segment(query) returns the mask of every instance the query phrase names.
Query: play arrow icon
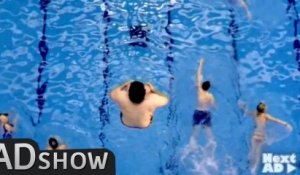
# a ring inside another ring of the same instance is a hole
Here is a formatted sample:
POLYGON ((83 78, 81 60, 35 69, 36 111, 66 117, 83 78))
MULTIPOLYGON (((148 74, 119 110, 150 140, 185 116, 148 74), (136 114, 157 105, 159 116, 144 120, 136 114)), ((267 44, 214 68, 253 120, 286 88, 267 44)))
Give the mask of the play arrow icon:
POLYGON ((291 172, 296 170, 296 167, 290 164, 287 164, 287 173, 291 173, 291 172))

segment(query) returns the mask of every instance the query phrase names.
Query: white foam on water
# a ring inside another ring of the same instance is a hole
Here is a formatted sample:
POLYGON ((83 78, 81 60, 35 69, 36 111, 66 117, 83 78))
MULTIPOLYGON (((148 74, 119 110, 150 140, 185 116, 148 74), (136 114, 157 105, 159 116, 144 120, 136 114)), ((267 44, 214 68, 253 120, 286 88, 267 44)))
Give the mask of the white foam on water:
POLYGON ((180 155, 181 165, 185 170, 185 174, 209 175, 215 175, 219 174, 226 175, 237 175, 237 168, 233 166, 233 159, 229 156, 227 155, 223 158, 219 158, 221 157, 216 158, 215 153, 217 146, 216 142, 212 141, 208 142, 206 145, 202 146, 203 145, 198 145, 195 140, 192 139, 189 144, 184 147, 180 155), (219 164, 223 165, 223 162, 226 162, 226 166, 223 167, 227 168, 225 169, 220 168, 219 164))

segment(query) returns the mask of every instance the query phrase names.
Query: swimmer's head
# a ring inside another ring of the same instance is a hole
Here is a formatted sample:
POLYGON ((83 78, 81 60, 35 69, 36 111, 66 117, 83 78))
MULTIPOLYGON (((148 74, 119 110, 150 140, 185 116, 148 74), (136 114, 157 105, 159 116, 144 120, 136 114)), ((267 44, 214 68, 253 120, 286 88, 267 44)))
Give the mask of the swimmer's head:
POLYGON ((6 113, 0 113, 0 122, 3 123, 8 123, 8 114, 6 113))
POLYGON ((257 105, 257 112, 260 113, 265 113, 267 109, 267 105, 265 103, 261 102, 257 105))
POLYGON ((50 139, 49 137, 49 141, 47 142, 49 142, 49 146, 54 150, 56 150, 58 147, 58 142, 56 138, 51 137, 50 139))
POLYGON ((204 91, 208 91, 209 90, 211 85, 210 82, 211 81, 206 81, 202 83, 202 88, 204 91))
POLYGON ((138 81, 132 81, 130 85, 128 95, 129 93, 129 98, 131 102, 137 104, 141 103, 144 99, 146 94, 146 90, 143 83, 138 81))

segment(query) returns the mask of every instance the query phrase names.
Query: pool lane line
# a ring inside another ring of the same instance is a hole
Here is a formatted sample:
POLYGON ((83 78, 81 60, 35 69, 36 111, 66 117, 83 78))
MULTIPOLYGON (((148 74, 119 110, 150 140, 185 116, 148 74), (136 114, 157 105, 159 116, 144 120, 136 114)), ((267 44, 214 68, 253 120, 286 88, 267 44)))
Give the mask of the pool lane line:
POLYGON ((295 13, 294 26, 293 25, 294 29, 294 40, 293 45, 294 51, 296 54, 296 58, 295 58, 298 64, 298 68, 297 66, 298 71, 300 71, 300 43, 298 35, 298 30, 299 18, 299 14, 297 9, 296 6, 297 5, 295 0, 288 0, 288 5, 286 11, 286 13, 289 13, 292 7, 293 7, 295 13))
MULTIPOLYGON (((233 8, 229 8, 230 18, 230 20, 228 30, 228 34, 230 34, 232 40, 231 44, 233 51, 232 56, 233 60, 237 63, 238 66, 239 62, 239 57, 238 53, 237 40, 236 40, 238 32, 239 32, 239 26, 237 25, 233 8)), ((237 66, 236 67, 236 77, 237 81, 238 82, 234 81, 233 86, 235 86, 235 93, 236 103, 237 103, 241 96, 240 83, 240 78, 237 66)), ((241 116, 241 111, 234 110, 238 118, 240 125, 242 121, 241 116)))
POLYGON ((287 12, 288 14, 293 6, 294 12, 295 12, 297 17, 299 17, 299 15, 297 14, 299 14, 297 9, 296 6, 296 1, 294 0, 288 0, 288 5, 286 9, 286 14, 287 12))
POLYGON ((104 33, 103 31, 104 41, 103 53, 102 62, 104 63, 105 67, 103 70, 102 75, 103 73, 104 92, 103 96, 101 100, 101 103, 98 109, 99 110, 100 122, 101 123, 100 130, 99 138, 103 147, 105 146, 106 136, 103 130, 104 130, 105 125, 110 123, 108 105, 108 77, 110 72, 108 64, 108 58, 110 51, 109 45, 108 42, 109 42, 108 37, 108 26, 111 19, 109 15, 108 5, 106 1, 107 0, 103 0, 104 6, 105 4, 105 9, 103 13, 103 18, 104 24, 103 22, 104 28, 104 33))
POLYGON ((166 33, 169 35, 169 41, 165 42, 165 46, 169 49, 166 59, 167 66, 170 77, 169 80, 169 92, 168 92, 170 100, 170 104, 168 108, 169 111, 167 121, 167 126, 172 129, 172 137, 170 143, 165 143, 169 146, 171 146, 171 154, 168 159, 166 163, 165 161, 164 167, 159 167, 159 171, 162 175, 164 169, 169 170, 174 174, 178 174, 179 163, 178 162, 176 152, 176 148, 179 144, 180 136, 176 128, 177 123, 178 119, 176 113, 176 105, 172 102, 173 96, 173 87, 174 77, 173 66, 174 62, 173 49, 174 40, 172 36, 172 33, 169 28, 172 23, 172 15, 171 8, 175 5, 170 1, 169 2, 168 8, 169 8, 167 12, 168 22, 165 28, 166 33))
MULTIPOLYGON (((174 80, 173 67, 174 60, 173 53, 173 48, 174 40, 172 36, 172 33, 169 28, 172 22, 172 16, 170 8, 174 7, 173 6, 171 3, 167 6, 169 6, 169 9, 167 13, 168 18, 168 22, 165 28, 166 33, 169 35, 169 42, 165 42, 165 46, 167 47, 169 51, 167 55, 166 60, 168 71, 170 76, 169 81, 169 92, 170 96, 172 95, 173 85, 174 80)), ((177 118, 173 114, 172 104, 170 104, 169 107, 168 124, 169 125, 172 120, 177 118)), ((173 102, 171 101, 170 101, 171 103, 173 102)))
POLYGON ((229 10, 230 14, 230 19, 231 19, 229 24, 228 33, 230 34, 232 41, 231 46, 232 44, 233 52, 233 59, 237 61, 239 60, 238 56, 237 43, 236 39, 237 37, 237 33, 239 32, 239 28, 236 22, 235 17, 234 11, 231 7, 229 10))
POLYGON ((300 71, 300 42, 298 36, 298 27, 299 21, 300 20, 296 19, 294 21, 294 36, 295 38, 293 44, 294 50, 296 53, 296 60, 298 64, 298 71, 300 71))
POLYGON ((38 115, 38 119, 36 123, 31 115, 31 121, 33 126, 35 126, 40 123, 42 115, 43 115, 43 111, 46 100, 44 96, 46 92, 48 83, 48 77, 46 81, 42 82, 43 74, 44 71, 47 66, 47 57, 49 49, 47 45, 46 29, 47 25, 47 7, 51 0, 40 0, 40 8, 43 14, 43 23, 42 36, 41 38, 38 46, 41 58, 41 62, 39 64, 38 71, 37 84, 36 95, 37 93, 37 98, 36 100, 39 111, 38 115))

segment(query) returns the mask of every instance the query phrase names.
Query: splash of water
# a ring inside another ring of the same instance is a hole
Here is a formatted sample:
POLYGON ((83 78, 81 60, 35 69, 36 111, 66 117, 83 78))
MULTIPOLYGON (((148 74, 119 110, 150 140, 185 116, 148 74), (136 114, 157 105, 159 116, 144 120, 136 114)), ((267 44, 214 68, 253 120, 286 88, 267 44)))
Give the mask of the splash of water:
POLYGON ((189 174, 201 174, 205 175, 216 174, 219 170, 219 169, 216 158, 215 157, 215 151, 217 146, 216 142, 212 141, 208 142, 205 146, 198 145, 194 139, 191 139, 191 141, 183 150, 181 156, 181 161, 182 165, 188 169, 189 169, 189 174))
POLYGON ((191 139, 190 143, 186 146, 183 149, 180 156, 182 167, 186 170, 185 174, 209 175, 215 174, 230 175, 238 175, 236 167, 235 168, 233 164, 233 160, 230 156, 226 155, 224 159, 217 158, 215 155, 215 150, 216 152, 217 145, 215 141, 209 141, 206 145, 202 146, 197 144, 196 140, 191 139), (222 160, 222 162, 226 162, 226 168, 220 168, 218 160, 222 160))

